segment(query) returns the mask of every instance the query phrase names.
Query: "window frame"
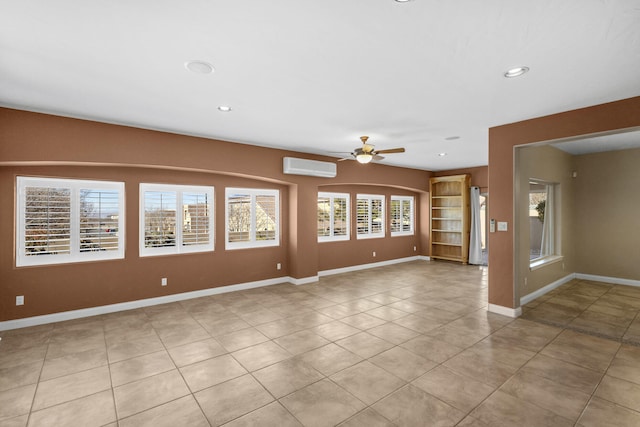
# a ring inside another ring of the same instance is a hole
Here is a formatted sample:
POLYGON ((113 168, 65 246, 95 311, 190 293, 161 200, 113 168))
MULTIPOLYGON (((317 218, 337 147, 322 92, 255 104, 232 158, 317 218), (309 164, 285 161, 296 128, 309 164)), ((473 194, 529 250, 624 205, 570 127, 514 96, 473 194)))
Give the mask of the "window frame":
POLYGON ((386 197, 383 195, 365 194, 357 194, 356 197, 354 220, 356 228, 356 238, 361 239, 384 238, 386 235, 386 213, 385 211, 386 197), (367 200, 368 224, 368 229, 366 233, 361 233, 358 229, 358 202, 362 200, 367 200), (373 201, 380 201, 380 210, 381 208, 380 216, 382 223, 380 229, 382 231, 376 233, 372 232, 373 217, 372 212, 372 205, 373 201))
POLYGON ((389 214, 390 231, 392 237, 401 236, 407 236, 415 234, 414 226, 415 222, 414 197, 412 196, 396 196, 392 195, 390 199, 389 214), (394 202, 400 202, 400 231, 394 231, 393 228, 394 227, 393 222, 395 218, 393 216, 393 206, 394 202), (403 211, 404 213, 403 205, 408 202, 409 204, 409 209, 410 215, 409 219, 410 223, 408 231, 405 231, 402 220, 403 220, 403 211))
POLYGON ((280 190, 274 189, 245 188, 239 187, 227 187, 225 190, 225 250, 231 250, 270 247, 276 247, 281 245, 280 238, 281 234, 280 203, 280 190), (246 195, 250 197, 250 220, 249 241, 245 241, 229 242, 229 197, 235 194, 246 195), (258 240, 256 237, 256 200, 257 196, 274 196, 275 219, 274 217, 275 228, 274 239, 266 240, 258 240))
POLYGON ((139 257, 145 257, 167 255, 173 255, 193 253, 213 252, 215 248, 215 188, 211 186, 167 184, 149 183, 139 183, 139 257), (151 247, 146 247, 146 207, 145 192, 164 192, 176 194, 175 211, 175 232, 175 246, 151 247), (176 225, 184 223, 184 193, 202 193, 208 196, 209 200, 208 213, 209 238, 208 242, 202 244, 188 245, 184 245, 184 233, 183 228, 176 225))
POLYGON ((84 262, 124 259, 125 255, 125 187, 124 182, 97 180, 16 176, 16 222, 15 263, 17 267, 40 266, 84 262), (30 187, 68 189, 70 194, 69 229, 69 254, 55 254, 40 256, 26 256, 26 189, 30 187), (81 251, 81 203, 80 194, 82 190, 104 190, 117 191, 118 195, 117 242, 117 249, 100 251, 91 250, 81 251))
MULTIPOLYGON (((552 182, 539 179, 531 178, 528 185, 541 185, 545 186, 545 191, 548 197, 549 192, 547 188, 552 187, 552 192, 553 202, 551 203, 552 209, 548 212, 546 208, 550 205, 546 202, 545 213, 545 218, 552 218, 553 228, 551 234, 552 239, 551 246, 552 253, 548 254, 542 254, 534 259, 529 256, 529 269, 533 271, 543 267, 563 260, 561 245, 561 236, 560 231, 561 227, 560 204, 560 184, 556 182, 552 182)), ((528 213, 528 218, 530 218, 531 205, 529 204, 528 213)), ((528 194, 527 201, 530 201, 531 189, 528 194)), ((529 243, 531 239, 531 235, 529 235, 529 243)), ((543 222, 543 230, 545 225, 543 222)))
POLYGON ((329 236, 322 236, 318 234, 318 242, 345 241, 350 240, 350 213, 351 209, 350 202, 350 193, 318 192, 318 199, 323 198, 328 198, 330 206, 331 206, 329 222, 330 227, 329 236), (346 235, 335 235, 335 199, 345 199, 345 225, 346 235))

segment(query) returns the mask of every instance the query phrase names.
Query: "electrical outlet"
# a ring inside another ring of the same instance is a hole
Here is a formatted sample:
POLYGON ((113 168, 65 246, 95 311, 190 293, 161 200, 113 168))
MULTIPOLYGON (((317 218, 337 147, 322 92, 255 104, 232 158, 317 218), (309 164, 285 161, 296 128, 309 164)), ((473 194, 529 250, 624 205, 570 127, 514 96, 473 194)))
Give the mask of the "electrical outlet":
POLYGON ((16 296, 16 306, 19 306, 24 305, 24 296, 16 296))
POLYGON ((167 282, 167 278, 162 278, 161 281, 161 286, 167 286, 168 280, 167 282))
POLYGON ((377 252, 373 251, 372 256, 375 257, 376 257, 376 253, 377 252))
POLYGON ((413 248, 414 253, 415 252, 417 251, 417 247, 415 245, 413 248))
POLYGON ((281 263, 277 263, 276 268, 278 269, 276 270, 281 270, 282 266, 281 263))
POLYGON ((524 286, 526 287, 528 283, 528 279, 526 276, 524 279, 524 286))

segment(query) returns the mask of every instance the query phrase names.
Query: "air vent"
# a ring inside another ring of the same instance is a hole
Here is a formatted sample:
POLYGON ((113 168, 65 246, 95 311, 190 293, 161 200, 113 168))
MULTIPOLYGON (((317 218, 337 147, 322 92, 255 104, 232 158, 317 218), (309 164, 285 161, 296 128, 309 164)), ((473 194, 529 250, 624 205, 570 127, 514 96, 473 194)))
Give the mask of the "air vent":
POLYGON ((289 174, 311 176, 329 178, 334 178, 337 173, 337 168, 335 163, 318 161, 288 157, 284 157, 283 162, 283 171, 285 174, 289 174))

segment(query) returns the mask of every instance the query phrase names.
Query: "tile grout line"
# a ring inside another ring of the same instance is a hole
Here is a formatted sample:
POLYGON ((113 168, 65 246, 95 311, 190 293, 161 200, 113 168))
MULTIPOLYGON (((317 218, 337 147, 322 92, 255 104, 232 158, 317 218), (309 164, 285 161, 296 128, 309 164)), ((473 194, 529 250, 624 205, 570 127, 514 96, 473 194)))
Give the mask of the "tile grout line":
MULTIPOLYGON (((615 353, 609 362, 606 369, 604 370, 602 375, 598 383, 594 388, 589 398, 583 408, 574 425, 574 426, 578 426, 579 422, 582 418, 587 408, 594 398, 597 391, 600 386, 613 362, 624 345, 620 342, 615 353)), ((614 404, 618 405, 617 403, 613 402, 614 404)))
POLYGON ((38 376, 35 389, 27 415, 27 426, 31 418, 35 401, 40 384, 40 380, 42 376, 47 358, 46 359, 49 349, 49 347, 54 328, 53 327, 47 340, 47 348, 44 355, 38 376))

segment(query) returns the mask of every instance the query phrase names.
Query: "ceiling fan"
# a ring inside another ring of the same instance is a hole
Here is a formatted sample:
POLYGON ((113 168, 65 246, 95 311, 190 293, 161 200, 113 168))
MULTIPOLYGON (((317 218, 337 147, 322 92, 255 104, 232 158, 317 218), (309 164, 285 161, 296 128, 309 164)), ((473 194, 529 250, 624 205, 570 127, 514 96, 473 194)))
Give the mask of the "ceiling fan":
POLYGON ((360 163, 365 164, 370 162, 373 160, 381 160, 385 158, 379 154, 384 154, 401 153, 405 152, 405 148, 398 148, 382 150, 375 150, 374 146, 367 143, 369 136, 361 136, 360 139, 362 142, 362 147, 356 148, 353 152, 349 153, 352 157, 343 158, 338 160, 339 161, 356 159, 360 163))

